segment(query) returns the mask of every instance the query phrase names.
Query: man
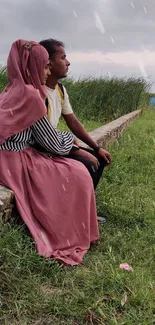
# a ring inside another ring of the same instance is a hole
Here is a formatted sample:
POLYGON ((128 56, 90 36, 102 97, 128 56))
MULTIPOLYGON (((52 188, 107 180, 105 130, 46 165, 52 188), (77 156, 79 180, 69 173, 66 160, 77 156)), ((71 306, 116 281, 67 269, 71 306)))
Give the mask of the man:
POLYGON ((49 75, 46 83, 48 96, 48 117, 53 126, 56 128, 61 114, 65 120, 67 125, 74 135, 85 143, 94 150, 90 150, 79 147, 77 139, 75 142, 77 146, 77 150, 73 151, 68 157, 75 159, 81 162, 85 165, 89 172, 93 180, 95 189, 101 176, 103 171, 103 168, 111 163, 111 154, 102 148, 93 140, 75 115, 70 104, 68 95, 66 89, 59 82, 60 79, 67 77, 68 70, 71 63, 67 60, 64 45, 62 42, 52 39, 48 39, 40 42, 41 45, 45 47, 49 54, 50 65, 51 75, 49 75))

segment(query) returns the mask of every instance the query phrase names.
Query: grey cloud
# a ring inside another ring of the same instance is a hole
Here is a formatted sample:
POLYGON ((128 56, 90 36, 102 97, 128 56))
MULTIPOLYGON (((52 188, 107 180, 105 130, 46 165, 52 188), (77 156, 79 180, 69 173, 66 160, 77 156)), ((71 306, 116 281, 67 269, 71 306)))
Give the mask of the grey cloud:
MULTIPOLYGON (((77 63, 77 62, 71 64, 70 68, 69 77, 73 76, 77 78, 84 76, 88 76, 88 75, 97 77, 104 76, 109 76, 109 72, 112 77, 124 78, 129 77, 134 77, 132 76, 139 78, 139 77, 144 78, 144 76, 138 66, 139 65, 131 67, 133 66, 128 67, 117 64, 111 63, 107 65, 96 62, 91 64, 89 63, 77 63), (80 75, 79 73, 80 70, 80 75)), ((155 91, 155 71, 151 68, 153 67, 145 67, 146 73, 148 77, 148 79, 154 88, 155 91)))
MULTIPOLYGON (((0 36, 1 42, 0 61, 5 61, 12 42, 19 38, 29 39, 39 41, 43 39, 51 37, 56 38, 65 42, 67 51, 74 51, 89 52, 100 51, 105 53, 112 52, 137 51, 141 50, 143 46, 147 49, 151 51, 155 50, 155 23, 154 19, 155 15, 155 9, 154 0, 132 0, 133 8, 130 0, 39 0, 1 0, 0 23, 0 36), (106 32, 101 34, 100 30, 96 27, 95 14, 99 15, 101 21, 106 32), (111 37, 115 40, 113 45, 111 37)), ((77 70, 83 73, 95 73, 100 70, 101 66, 96 64, 93 69, 91 63, 85 64, 80 64, 73 69, 75 75, 77 70)), ((115 74, 119 76, 121 68, 120 66, 113 67, 115 74)), ((130 75, 131 69, 126 67, 124 74, 130 75)))
POLYGON ((15 0, 13 3, 11 0, 3 1, 1 5, 0 22, 0 35, 2 40, 4 37, 4 49, 8 48, 8 44, 14 40, 19 37, 26 37, 30 39, 39 40, 43 38, 52 37, 58 38, 64 41, 68 46, 71 45, 74 50, 89 51, 100 50, 105 52, 114 51, 139 50, 142 43, 149 49, 155 49, 154 40, 155 24, 154 19, 155 11, 154 0, 147 0, 147 15, 143 9, 144 1, 140 0, 133 1, 135 9, 132 8, 130 1, 124 0, 84 0, 86 1, 78 0, 46 0, 20 1, 15 0), (106 32, 103 34, 98 30, 95 23, 94 12, 98 12, 106 32), (113 37, 115 43, 114 45, 109 37, 113 37), (73 11, 77 14, 76 18, 73 11))

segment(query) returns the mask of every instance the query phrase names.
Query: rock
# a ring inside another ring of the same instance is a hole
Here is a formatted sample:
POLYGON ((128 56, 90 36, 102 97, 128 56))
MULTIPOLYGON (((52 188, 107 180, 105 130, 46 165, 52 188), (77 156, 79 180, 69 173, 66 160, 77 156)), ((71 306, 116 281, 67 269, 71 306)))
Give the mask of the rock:
POLYGON ((0 185, 0 221, 6 222, 7 221, 11 218, 12 210, 13 212, 13 206, 14 196, 13 192, 9 189, 5 187, 0 185))

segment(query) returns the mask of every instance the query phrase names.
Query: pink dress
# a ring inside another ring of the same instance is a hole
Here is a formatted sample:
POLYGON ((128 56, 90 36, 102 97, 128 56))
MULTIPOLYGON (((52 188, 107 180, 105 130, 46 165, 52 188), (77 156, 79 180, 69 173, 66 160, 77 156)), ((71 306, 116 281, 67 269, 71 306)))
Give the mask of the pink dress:
POLYGON ((0 150, 0 182, 9 188, 14 192, 18 210, 22 218, 29 229, 35 241, 38 252, 42 256, 54 258, 66 264, 75 265, 82 263, 83 258, 90 246, 90 243, 98 240, 99 236, 96 211, 96 205, 92 180, 87 170, 83 164, 74 160, 61 157, 59 158, 50 158, 30 147, 20 151, 0 150))

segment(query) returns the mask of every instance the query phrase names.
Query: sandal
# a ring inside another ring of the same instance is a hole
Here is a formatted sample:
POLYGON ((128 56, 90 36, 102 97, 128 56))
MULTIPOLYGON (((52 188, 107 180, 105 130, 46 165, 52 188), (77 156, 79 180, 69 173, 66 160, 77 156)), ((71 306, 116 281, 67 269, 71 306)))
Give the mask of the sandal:
POLYGON ((102 217, 97 216, 99 217, 97 217, 98 223, 102 224, 106 222, 106 219, 102 217))

